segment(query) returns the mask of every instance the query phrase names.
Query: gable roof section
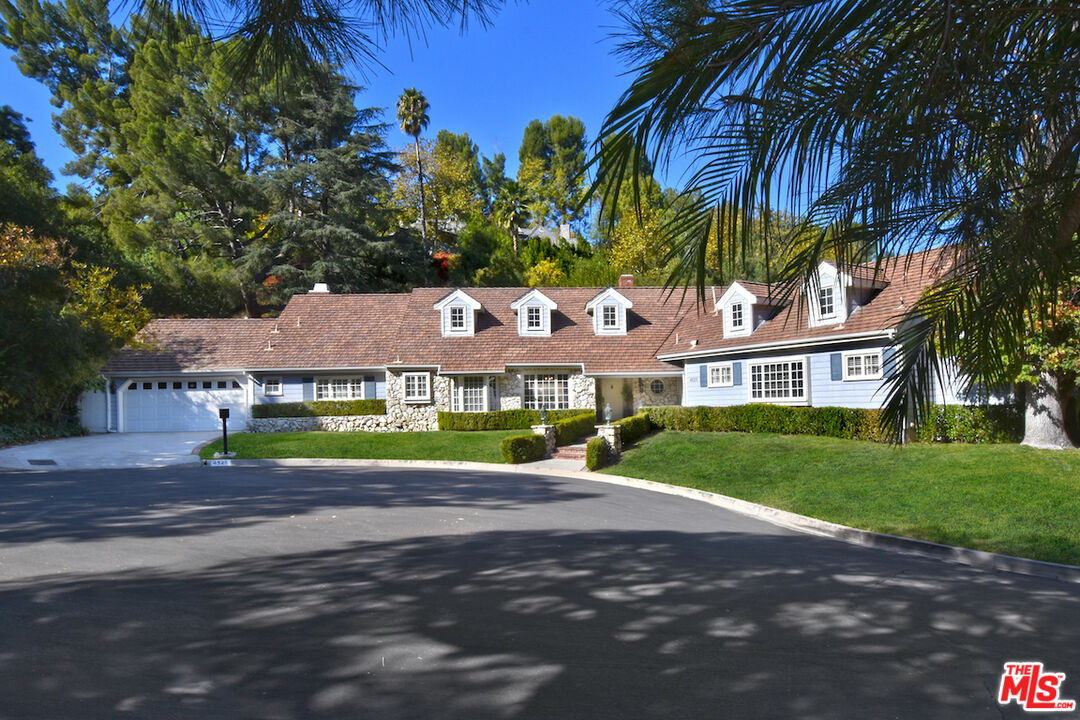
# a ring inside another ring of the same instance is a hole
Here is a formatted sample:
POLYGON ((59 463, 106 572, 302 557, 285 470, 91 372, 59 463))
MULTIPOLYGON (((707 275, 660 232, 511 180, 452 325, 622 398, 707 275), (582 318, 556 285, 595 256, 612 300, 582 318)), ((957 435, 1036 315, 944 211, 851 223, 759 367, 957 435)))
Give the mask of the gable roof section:
POLYGON ((534 288, 524 295, 519 298, 511 304, 511 309, 516 311, 525 304, 533 300, 535 300, 545 306, 550 310, 557 310, 557 304, 546 295, 538 289, 534 288))
MULTIPOLYGON (((585 304, 585 311, 590 312, 598 305, 606 300, 613 299, 620 303, 628 309, 633 307, 633 303, 627 296, 611 287, 608 287, 597 294, 585 304)), ((627 288, 622 289, 627 291, 627 288)))
POLYGON ((461 301, 468 305, 472 310, 476 311, 481 309, 481 303, 461 289, 457 289, 433 304, 434 309, 439 310, 457 300, 461 301))
POLYGON ((229 318, 225 319, 154 319, 140 331, 139 338, 151 343, 151 348, 137 350, 125 346, 106 365, 103 371, 113 373, 132 373, 201 372, 248 369, 254 348, 265 343, 266 333, 271 327, 273 321, 261 319, 229 318))
POLYGON ((918 300, 924 290, 949 271, 955 259, 953 248, 937 248, 890 259, 882 262, 881 290, 870 302, 856 309, 844 323, 810 328, 808 320, 808 305, 797 298, 790 302, 773 317, 763 323, 749 336, 724 338, 722 319, 713 314, 685 314, 657 354, 664 359, 704 355, 711 351, 722 352, 760 345, 822 340, 859 333, 886 332, 895 328, 900 315, 918 300))

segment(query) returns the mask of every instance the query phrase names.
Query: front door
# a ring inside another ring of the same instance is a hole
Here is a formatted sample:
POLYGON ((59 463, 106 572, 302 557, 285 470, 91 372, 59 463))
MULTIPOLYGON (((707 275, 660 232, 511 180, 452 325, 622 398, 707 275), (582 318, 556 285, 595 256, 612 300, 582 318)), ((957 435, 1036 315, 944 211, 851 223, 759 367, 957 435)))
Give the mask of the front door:
POLYGON ((606 405, 610 404, 612 413, 612 420, 617 420, 633 414, 633 403, 632 380, 624 378, 606 378, 600 384, 600 398, 598 402, 598 417, 603 419, 604 410, 606 405))

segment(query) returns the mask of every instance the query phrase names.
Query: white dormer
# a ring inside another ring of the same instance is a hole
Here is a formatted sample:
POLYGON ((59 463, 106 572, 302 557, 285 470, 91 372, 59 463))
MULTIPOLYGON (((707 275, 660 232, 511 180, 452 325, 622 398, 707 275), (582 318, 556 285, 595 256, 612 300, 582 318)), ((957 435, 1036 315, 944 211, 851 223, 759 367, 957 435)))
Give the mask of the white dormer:
POLYGON ((433 307, 441 313, 441 328, 443 337, 473 336, 475 332, 476 317, 481 308, 481 304, 463 291, 459 289, 438 302, 433 307))
POLYGON ((613 288, 607 288, 587 303, 585 312, 593 314, 594 333, 598 335, 625 335, 627 331, 627 312, 633 305, 630 300, 613 288))
POLYGON ((551 336, 551 312, 557 309, 557 304, 539 290, 534 289, 510 305, 512 309, 518 314, 518 333, 522 336, 551 336))
POLYGON ((733 282, 716 302, 715 310, 723 316, 724 337, 748 337, 756 326, 755 306, 765 301, 765 298, 760 298, 738 282, 733 282))
POLYGON ((848 291, 853 283, 852 276, 838 270, 832 263, 822 261, 818 267, 816 281, 809 282, 804 291, 808 307, 809 327, 816 327, 841 324, 847 320, 849 314, 848 291))

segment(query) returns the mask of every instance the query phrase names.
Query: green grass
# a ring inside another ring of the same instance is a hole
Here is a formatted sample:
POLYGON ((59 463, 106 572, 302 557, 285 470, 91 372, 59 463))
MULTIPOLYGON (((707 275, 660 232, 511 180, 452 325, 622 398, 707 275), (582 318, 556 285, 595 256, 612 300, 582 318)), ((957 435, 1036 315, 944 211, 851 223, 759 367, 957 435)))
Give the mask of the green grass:
MULTIPOLYGON (((229 437, 229 448, 239 459, 284 458, 402 459, 471 461, 501 463, 500 442, 505 437, 522 433, 521 429, 496 431, 455 432, 451 431, 390 433, 344 432, 314 432, 238 434, 229 437)), ((200 458, 208 459, 221 450, 221 441, 217 440, 200 451, 200 458)))
POLYGON ((1080 451, 1040 451, 1013 444, 985 445, 910 445, 899 448, 874 443, 818 437, 735 433, 695 433, 663 432, 642 441, 637 448, 626 452, 621 463, 603 471, 710 491, 854 527, 942 543, 1080 566, 1080 451))

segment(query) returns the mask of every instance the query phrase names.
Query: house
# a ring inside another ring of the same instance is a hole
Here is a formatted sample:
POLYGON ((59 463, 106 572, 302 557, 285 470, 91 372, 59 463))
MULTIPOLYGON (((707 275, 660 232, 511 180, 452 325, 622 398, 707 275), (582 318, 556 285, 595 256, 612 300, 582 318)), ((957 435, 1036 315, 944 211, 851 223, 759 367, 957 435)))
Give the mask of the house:
MULTIPOLYGON (((253 404, 373 398, 386 400, 387 415, 370 418, 364 429, 387 431, 436 429, 438 411, 476 412, 517 408, 611 408, 615 418, 631 414, 643 405, 732 405, 758 402, 878 408, 884 399, 883 384, 895 356, 896 318, 948 269, 949 252, 934 250, 893 259, 880 266, 839 267, 823 262, 814 280, 793 300, 784 300, 771 286, 746 281, 709 289, 704 309, 659 287, 634 287, 632 276, 623 276, 617 288, 420 288, 404 294, 334 294, 322 283, 306 294, 294 296, 277 319, 154 320, 143 332, 153 349, 124 348, 104 369, 108 390, 85 397, 83 419, 89 430, 122 432, 198 430, 219 428, 217 408, 230 407, 232 427, 248 424, 253 404)), ((959 398, 942 395, 940 402, 955 403, 959 398)))

